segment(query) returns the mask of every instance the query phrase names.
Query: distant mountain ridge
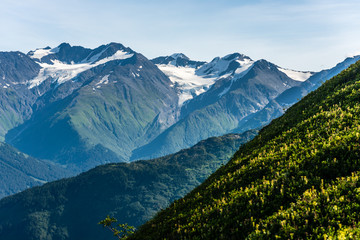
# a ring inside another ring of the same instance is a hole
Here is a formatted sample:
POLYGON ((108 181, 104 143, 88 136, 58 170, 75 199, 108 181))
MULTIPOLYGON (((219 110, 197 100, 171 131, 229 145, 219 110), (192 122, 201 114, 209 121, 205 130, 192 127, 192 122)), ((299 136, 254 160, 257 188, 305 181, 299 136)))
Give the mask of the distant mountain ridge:
POLYGON ((24 87, 28 80, 37 76, 37 75, 41 67, 25 54, 18 52, 0 52, 0 124, 0 141, 4 141, 4 137, 7 132, 8 131, 30 117, 32 113, 32 109, 31 107, 35 100, 34 94, 25 87, 24 87))
POLYGON ((323 70, 319 72, 314 74, 307 80, 302 83, 298 86, 289 89, 285 91, 268 103, 264 108, 259 111, 248 116, 241 121, 238 127, 234 132, 242 132, 251 129, 257 128, 268 124, 271 120, 276 118, 282 115, 286 110, 305 96, 312 91, 316 90, 319 87, 326 81, 335 76, 345 69, 346 69, 352 64, 360 60, 360 56, 355 56, 347 58, 342 62, 338 64, 334 67, 330 69, 323 70))
POLYGON ((151 60, 154 64, 159 65, 170 65, 168 64, 178 67, 191 67, 196 69, 205 64, 207 62, 203 61, 194 61, 189 59, 185 54, 181 53, 175 53, 170 56, 164 56, 155 58, 151 60))
POLYGON ((17 193, 31 187, 40 185, 45 183, 51 181, 70 176, 70 172, 68 172, 62 167, 49 162, 38 160, 40 159, 35 159, 22 153, 5 143, 0 143, 0 199, 6 196, 17 193))
MULTIPOLYGON (((118 43, 112 43, 93 49, 63 43, 54 48, 48 47, 31 51, 27 54, 16 52, 0 54, 0 106, 0 140, 8 142, 23 152, 36 157, 53 161, 79 172, 104 163, 144 159, 166 155, 191 146, 203 139, 232 132, 242 132, 248 128, 242 127, 243 122, 277 99, 284 91, 288 90, 290 97, 317 75, 322 82, 327 77, 310 72, 302 72, 285 69, 263 60, 256 61, 245 55, 236 53, 214 58, 211 62, 193 61, 183 54, 179 53, 150 60, 133 50, 118 43)), ((282 112, 276 108, 276 114, 267 114, 258 121, 257 128, 282 112)), ((346 64, 337 68, 345 68, 346 64)))
POLYGON ((126 161, 129 150, 150 139, 176 120, 177 97, 176 93, 170 85, 168 78, 143 56, 120 44, 111 44, 92 50, 62 44, 54 50, 50 49, 37 50, 28 54, 38 61, 42 68, 37 77, 29 81, 28 90, 40 93, 33 106, 34 112, 29 120, 8 132, 5 140, 26 153, 42 158, 54 160, 59 163, 81 169, 87 169, 102 163, 111 162, 126 161), (44 144, 49 147, 44 148, 44 144))
POLYGON ((316 90, 310 93, 287 110, 285 114, 264 127, 254 139, 239 148, 230 162, 219 169, 202 184, 183 198, 176 201, 138 229, 129 239, 304 239, 360 239, 360 230, 359 203, 360 171, 360 61, 357 62, 328 81, 316 90))
POLYGON ((182 150, 177 153, 157 159, 128 163, 108 164, 97 167, 76 177, 60 180, 27 190, 21 193, 0 200, 0 239, 36 239, 40 240, 59 239, 107 239, 112 237, 106 233, 102 227, 97 223, 108 215, 114 216, 122 222, 137 226, 148 220, 159 210, 166 207, 174 200, 183 196, 206 179, 208 175, 229 160, 238 147, 254 137, 258 131, 250 131, 241 135, 231 134, 225 136, 203 140, 191 148, 182 150))
MULTIPOLYGON (((191 145, 204 138, 211 136, 218 136, 230 132, 236 132, 235 130, 244 118, 260 110, 276 97, 286 90, 301 84, 301 81, 292 79, 287 75, 277 66, 265 60, 254 61, 250 58, 242 54, 234 53, 221 58, 216 58, 209 63, 206 63, 194 70, 195 75, 212 80, 212 84, 208 89, 201 94, 196 95, 182 106, 180 114, 180 120, 161 134, 151 142, 133 151, 132 159, 136 159, 156 157, 172 152, 191 145)), ((158 67, 162 70, 165 66, 161 65, 158 67)), ((172 75, 164 71, 171 79, 172 75)))

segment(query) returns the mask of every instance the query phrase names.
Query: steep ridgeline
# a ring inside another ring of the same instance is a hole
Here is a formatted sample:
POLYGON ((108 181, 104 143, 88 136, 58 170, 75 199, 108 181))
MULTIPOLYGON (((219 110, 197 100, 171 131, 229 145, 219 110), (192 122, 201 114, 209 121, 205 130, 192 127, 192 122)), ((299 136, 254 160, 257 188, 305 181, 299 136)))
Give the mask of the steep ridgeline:
POLYGON ((272 120, 280 116, 284 113, 286 109, 293 105, 310 92, 317 89, 321 84, 338 74, 342 71, 347 68, 352 64, 359 60, 360 60, 360 56, 353 56, 355 57, 348 58, 331 69, 323 70, 313 75, 307 80, 302 83, 298 86, 293 87, 287 90, 282 93, 277 97, 269 102, 264 108, 259 111, 248 116, 240 121, 238 128, 233 132, 243 132, 250 129, 258 128, 267 124, 272 120))
POLYGON ((78 172, 106 162, 112 162, 127 161, 132 150, 147 143, 176 121, 177 113, 178 96, 169 79, 152 63, 142 55, 120 44, 113 43, 94 49, 88 49, 81 47, 73 47, 65 43, 53 49, 47 48, 29 52, 28 56, 41 67, 38 74, 26 82, 27 88, 38 95, 32 106, 32 115, 27 121, 8 132, 6 136, 6 141, 26 153, 39 158, 48 159, 67 166, 78 172))
POLYGON ((40 70, 40 66, 31 59, 31 58, 24 54, 19 52, 0 52, 0 141, 4 141, 4 137, 8 130, 9 130, 23 122, 30 117, 32 113, 32 109, 31 107, 37 97, 26 87, 27 81, 37 76, 40 70))
POLYGON ((0 199, 6 196, 17 193, 31 187, 40 185, 44 183, 68 176, 70 175, 66 170, 59 166, 56 166, 55 164, 35 159, 22 153, 5 143, 0 143, 0 199))
MULTIPOLYGON (((262 109, 268 103, 284 91, 298 85, 313 74, 309 72, 298 72, 289 70, 285 70, 265 60, 254 61, 248 57, 238 53, 234 53, 221 58, 216 58, 209 63, 203 64, 193 64, 189 63, 185 65, 173 64, 174 61, 158 64, 158 66, 173 82, 178 84, 181 89, 197 84, 198 90, 183 95, 188 96, 179 99, 191 99, 183 103, 181 110, 180 120, 148 144, 135 150, 131 159, 147 158, 161 156, 192 145, 202 139, 212 136, 217 136, 231 132, 238 127, 239 122, 247 116, 262 109)), ((158 59, 154 62, 158 63, 158 59)))
POLYGON ((35 239, 39 240, 62 239, 83 239, 92 240, 108 239, 113 237, 101 227, 97 223, 108 215, 114 216, 121 222, 137 226, 149 219, 159 210, 168 206, 170 202, 183 196, 202 182, 221 165, 226 163, 239 146, 255 136, 256 131, 250 131, 241 135, 227 135, 222 137, 212 138, 202 141, 193 147, 159 159, 127 163, 109 164, 97 167, 76 177, 61 180, 30 189, 18 194, 0 200, 0 240, 21 239, 35 239))
POLYGON ((332 76, 349 65, 354 59, 347 60, 333 69, 318 73, 293 71, 279 67, 264 60, 254 61, 245 55, 237 53, 215 58, 210 62, 193 61, 180 53, 154 59, 150 61, 140 54, 120 44, 112 43, 93 49, 63 43, 55 48, 48 47, 30 52, 26 55, 18 52, 0 53, 0 141, 6 141, 25 153, 41 159, 47 159, 65 166, 77 173, 104 163, 153 158, 176 152, 181 149, 192 146, 200 140, 233 132, 241 132, 261 126, 282 113, 291 101, 319 86, 321 82, 332 76))
POLYGON ((241 147, 232 160, 213 174, 202 184, 182 199, 178 200, 140 228, 131 239, 331 239, 360 238, 359 194, 360 180, 360 61, 353 65, 312 92, 286 111, 283 116, 273 121, 267 127, 263 128, 255 139, 241 147))

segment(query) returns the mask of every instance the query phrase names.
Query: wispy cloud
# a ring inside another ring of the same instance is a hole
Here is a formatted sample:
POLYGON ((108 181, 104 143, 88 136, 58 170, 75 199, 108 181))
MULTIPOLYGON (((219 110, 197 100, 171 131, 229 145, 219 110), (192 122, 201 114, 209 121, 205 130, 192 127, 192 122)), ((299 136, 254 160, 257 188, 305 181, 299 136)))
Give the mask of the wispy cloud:
POLYGON ((265 58, 287 68, 318 70, 323 67, 329 67, 344 58, 346 53, 360 51, 360 2, 347 0, 338 1, 332 0, 304 0, 300 1, 268 0, 243 1, 233 0, 223 1, 207 0, 189 1, 191 0, 174 1, 157 0, 153 1, 107 0, 102 1, 88 0, 69 0, 55 1, 35 0, 19 1, 1 0, 0 5, 0 30, 3 34, 0 43, 0 50, 18 50, 27 51, 36 47, 53 46, 64 41, 77 45, 92 47, 112 41, 121 42, 150 57, 178 52, 184 52, 192 58, 208 60, 218 55, 224 55, 230 52, 238 51, 249 55, 253 58, 265 58))

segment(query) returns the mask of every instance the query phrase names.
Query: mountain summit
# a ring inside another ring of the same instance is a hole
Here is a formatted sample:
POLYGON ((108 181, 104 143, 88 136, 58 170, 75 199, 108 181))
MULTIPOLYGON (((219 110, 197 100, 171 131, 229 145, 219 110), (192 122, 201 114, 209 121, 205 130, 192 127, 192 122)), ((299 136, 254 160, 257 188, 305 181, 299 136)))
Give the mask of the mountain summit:
MULTIPOLYGON (((306 89, 314 89, 318 86, 317 82, 326 81, 331 74, 300 72, 282 68, 265 60, 256 61, 243 54, 232 53, 222 57, 216 57, 210 63, 188 59, 182 52, 149 60, 141 54, 118 43, 111 43, 92 49, 63 43, 54 48, 47 47, 30 51, 27 55, 19 52, 0 53, 0 105, 0 140, 8 142, 20 150, 35 157, 53 161, 79 172, 103 163, 145 159, 166 155, 191 146, 203 139, 233 132, 242 132, 248 129, 249 122, 260 127, 282 112, 277 110, 283 106, 278 98, 287 90, 290 96, 282 99, 293 99, 306 89), (246 121, 260 111, 254 121, 246 121), (263 109, 274 109, 273 114, 263 109), (273 102, 275 107, 267 108, 273 102)), ((338 70, 343 70, 347 65, 339 65, 338 70)))
MULTIPOLYGON (((260 110, 274 98, 291 87, 297 86, 301 83, 292 79, 282 72, 278 70, 277 66, 264 60, 254 61, 242 54, 234 53, 221 58, 218 57, 196 69, 192 69, 194 76, 206 80, 210 87, 206 91, 203 87, 202 93, 191 95, 182 105, 180 116, 180 120, 162 133, 148 144, 133 151, 132 159, 150 158, 160 156, 194 144, 201 139, 213 136, 218 136, 226 132, 231 132, 236 129, 240 121, 248 115, 260 110)), ((173 69, 172 73, 181 68, 170 67, 159 65, 158 67, 172 79, 176 77, 165 70, 173 69)), ((187 92, 183 91, 185 97, 187 92)))
MULTIPOLYGON (((130 239, 305 239, 339 239, 348 237, 356 239, 360 237, 359 227, 360 221, 358 214, 359 209, 360 163, 360 101, 360 61, 325 83, 320 88, 309 94, 296 104, 287 110, 283 116, 273 121, 267 127, 263 128, 255 139, 241 147, 228 164, 217 171, 202 184, 182 199, 178 200, 140 228, 130 239)), ((260 65, 267 67, 266 63, 260 65)))
POLYGON ((131 150, 148 142, 176 121, 176 113, 178 97, 168 78, 152 63, 142 55, 120 44, 112 43, 93 49, 82 48, 64 43, 53 49, 49 48, 39 49, 31 52, 27 55, 39 66, 37 75, 32 77, 23 85, 22 90, 32 94, 30 106, 33 112, 30 117, 11 130, 6 135, 6 141, 23 151, 39 158, 49 159, 80 171, 107 162, 127 161, 131 150))
POLYGON ((185 54, 181 53, 174 53, 173 55, 167 56, 158 57, 151 60, 154 64, 159 65, 172 65, 178 67, 188 67, 195 68, 195 69, 202 65, 206 63, 207 62, 196 61, 190 60, 185 54))

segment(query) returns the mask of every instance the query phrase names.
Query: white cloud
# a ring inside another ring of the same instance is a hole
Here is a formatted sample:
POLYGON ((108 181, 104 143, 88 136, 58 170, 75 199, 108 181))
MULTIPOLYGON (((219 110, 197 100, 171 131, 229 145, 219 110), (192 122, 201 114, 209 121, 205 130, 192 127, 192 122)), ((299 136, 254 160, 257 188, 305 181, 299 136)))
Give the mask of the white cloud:
POLYGON ((174 52, 184 52, 192 58, 203 60, 210 60, 216 56, 238 51, 248 55, 254 59, 265 58, 283 67, 301 70, 318 70, 324 67, 330 67, 343 59, 345 54, 359 50, 360 28, 360 2, 348 0, 337 1, 333 0, 273 1, 201 1, 172 1, 158 0, 154 1, 106 0, 102 1, 88 0, 68 0, 56 1, 34 0, 21 1, 1 0, 0 7, 0 23, 0 32, 4 33, 0 41, 0 50, 20 50, 25 52, 32 49, 49 45, 53 47, 65 41, 75 45, 82 45, 93 48, 99 45, 113 41, 125 44, 151 58, 160 55, 170 54, 174 52))

